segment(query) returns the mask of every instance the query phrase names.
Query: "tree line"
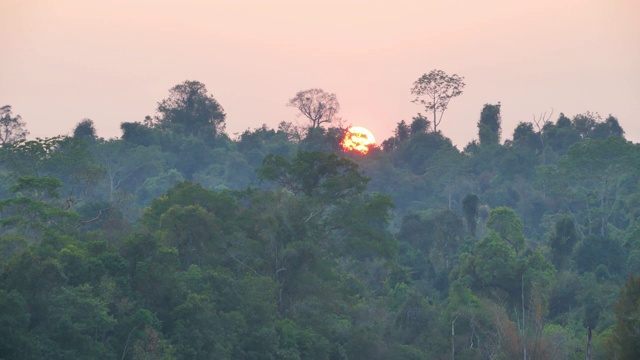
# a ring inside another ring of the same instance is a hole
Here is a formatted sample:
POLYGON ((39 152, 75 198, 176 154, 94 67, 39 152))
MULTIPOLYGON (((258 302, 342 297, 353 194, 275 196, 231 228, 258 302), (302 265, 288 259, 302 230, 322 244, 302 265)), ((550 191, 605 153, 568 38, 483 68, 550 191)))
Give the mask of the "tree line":
POLYGON ((212 359, 530 359, 637 358, 639 354, 640 270, 640 146, 627 141, 617 119, 587 112, 570 117, 544 113, 518 125, 510 137, 501 132, 501 104, 486 104, 474 120, 479 137, 460 150, 437 128, 451 99, 462 94, 463 78, 434 70, 418 79, 410 91, 429 114, 398 122, 393 135, 366 155, 342 152, 339 144, 345 129, 334 125, 340 113, 337 97, 318 88, 299 92, 288 102, 308 120, 308 127, 282 121, 275 130, 265 126, 249 129, 232 140, 225 132, 225 111, 201 82, 189 81, 174 86, 151 118, 121 124, 122 136, 113 140, 99 137, 90 119, 81 120, 68 136, 28 140, 25 122, 7 106, 2 107, 0 160, 0 358, 15 359, 212 359))

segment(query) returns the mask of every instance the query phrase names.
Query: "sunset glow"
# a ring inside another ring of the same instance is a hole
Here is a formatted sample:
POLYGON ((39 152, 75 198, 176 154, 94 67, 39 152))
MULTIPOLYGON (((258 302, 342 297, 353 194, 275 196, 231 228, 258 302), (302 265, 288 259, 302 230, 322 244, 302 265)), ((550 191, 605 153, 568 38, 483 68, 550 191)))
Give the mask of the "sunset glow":
POLYGON ((357 151, 363 154, 367 154, 371 147, 375 146, 375 139, 372 133, 368 129, 358 126, 354 126, 356 127, 351 127, 347 130, 343 139, 341 145, 344 151, 357 151))

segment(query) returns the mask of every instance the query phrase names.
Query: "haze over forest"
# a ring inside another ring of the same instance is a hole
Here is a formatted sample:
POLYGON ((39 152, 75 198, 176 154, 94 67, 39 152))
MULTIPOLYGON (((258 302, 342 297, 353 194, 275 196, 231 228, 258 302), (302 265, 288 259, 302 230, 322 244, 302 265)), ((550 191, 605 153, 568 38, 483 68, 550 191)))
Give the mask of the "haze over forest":
POLYGON ((180 1, 71 1, 4 1, 0 6, 3 48, 0 87, 0 359, 207 359, 324 360, 521 359, 525 360, 640 359, 640 151, 637 7, 636 2, 539 1, 525 6, 505 1, 474 2, 328 1, 313 6, 291 1, 180 1))

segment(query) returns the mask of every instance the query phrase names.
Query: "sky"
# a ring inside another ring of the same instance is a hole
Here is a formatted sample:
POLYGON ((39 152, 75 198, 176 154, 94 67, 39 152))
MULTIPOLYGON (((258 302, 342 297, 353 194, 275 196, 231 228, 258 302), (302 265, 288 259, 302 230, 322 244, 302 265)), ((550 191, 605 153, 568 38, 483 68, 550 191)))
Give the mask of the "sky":
POLYGON ((155 115, 157 103, 168 96, 170 88, 186 80, 200 80, 227 112, 226 129, 231 138, 244 131, 266 125, 273 129, 282 121, 305 123, 287 103, 298 91, 317 87, 337 95, 345 123, 369 128, 380 142, 390 136, 400 120, 410 121, 419 112, 427 114, 424 108, 411 102, 410 86, 423 74, 435 69, 465 77, 466 86, 462 95, 451 101, 438 128, 461 149, 477 136, 477 120, 484 104, 501 102, 503 139, 510 138, 517 123, 551 115, 554 122, 561 112, 570 117, 588 111, 617 117, 629 140, 640 143, 640 1, 636 0, 467 0, 325 0, 321 1, 287 0, 0 0, 0 105, 11 105, 27 124, 31 138, 70 134, 82 118, 92 119, 101 138, 121 137, 120 122, 142 121, 146 115, 155 115))

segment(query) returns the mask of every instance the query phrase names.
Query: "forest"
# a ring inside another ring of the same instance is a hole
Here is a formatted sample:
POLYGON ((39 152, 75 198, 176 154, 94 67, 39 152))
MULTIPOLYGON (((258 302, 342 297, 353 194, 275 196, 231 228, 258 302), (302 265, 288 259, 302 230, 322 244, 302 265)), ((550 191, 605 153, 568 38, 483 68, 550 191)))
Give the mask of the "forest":
POLYGON ((287 104, 299 110, 301 122, 281 122, 275 129, 262 125, 232 137, 225 132, 226 112, 202 82, 188 80, 170 89, 166 98, 159 101, 154 116, 120 124, 120 138, 100 138, 90 118, 81 121, 66 135, 28 140, 27 124, 9 104, 0 111, 0 359, 556 359, 640 359, 640 145, 627 141, 617 118, 589 112, 569 116, 547 112, 519 124, 511 134, 502 134, 500 104, 485 104, 474 121, 460 126, 477 126, 478 138, 459 150, 438 127, 450 99, 462 93, 462 88, 449 88, 448 97, 430 96, 429 81, 441 73, 433 72, 416 81, 412 93, 429 114, 397 122, 393 135, 365 153, 343 150, 341 142, 346 130, 338 119, 339 105, 336 96, 317 88, 297 93, 287 104))

